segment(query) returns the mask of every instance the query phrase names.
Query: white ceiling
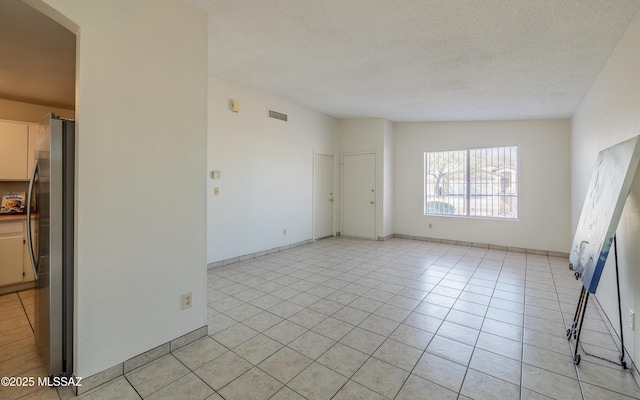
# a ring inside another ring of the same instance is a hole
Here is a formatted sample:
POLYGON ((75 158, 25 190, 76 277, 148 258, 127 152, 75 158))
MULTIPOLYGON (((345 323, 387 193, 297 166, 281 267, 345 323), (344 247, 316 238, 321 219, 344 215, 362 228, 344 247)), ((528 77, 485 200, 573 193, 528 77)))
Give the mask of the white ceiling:
POLYGON ((640 9, 639 0, 289 0, 184 0, 209 13, 209 70, 213 74, 337 117, 379 117, 398 121, 513 119, 566 118, 573 114, 631 21, 640 9))
MULTIPOLYGON (((640 10, 640 0, 234 0, 183 0, 209 13, 209 70, 213 74, 331 115, 344 118, 376 117, 399 121, 566 118, 572 115, 631 21, 640 10)), ((75 76, 75 35, 18 0, 0 0, 0 98, 67 108, 74 108, 75 76)))
POLYGON ((0 0, 0 99, 37 104, 66 109, 74 109, 75 101, 75 35, 54 21, 19 0, 0 0))

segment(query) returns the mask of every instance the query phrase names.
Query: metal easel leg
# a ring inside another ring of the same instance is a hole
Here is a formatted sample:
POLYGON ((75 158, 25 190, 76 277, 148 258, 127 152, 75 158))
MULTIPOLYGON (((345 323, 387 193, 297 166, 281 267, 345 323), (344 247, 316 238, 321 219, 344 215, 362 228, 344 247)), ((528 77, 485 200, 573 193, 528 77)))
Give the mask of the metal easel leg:
MULTIPOLYGON (((573 322, 571 327, 567 329, 566 335, 568 340, 570 340, 572 336, 576 340, 574 352, 574 364, 577 365, 580 363, 581 357, 578 351, 580 340, 580 335, 586 312, 589 295, 588 291, 583 285, 578 304, 574 316, 573 322)), ((617 242, 614 235, 614 249, 616 269, 616 278, 618 302, 618 307, 620 326, 621 352, 618 363, 596 355, 590 354, 585 351, 585 354, 608 362, 621 365, 625 369, 629 369, 625 360, 624 344, 623 327, 619 278, 617 250, 617 242)))
POLYGON ((577 335, 578 324, 580 323, 580 316, 585 303, 585 298, 587 294, 586 290, 583 285, 580 295, 579 299, 574 316, 572 326, 568 328, 566 333, 567 339, 571 340, 571 335, 575 339, 577 335))
POLYGON ((620 365, 624 368, 622 369, 627 369, 627 365, 625 359, 624 337, 623 332, 623 325, 621 304, 621 300, 619 278, 618 264, 618 260, 617 241, 615 235, 613 240, 614 248, 615 261, 616 275, 617 292, 618 300, 618 304, 620 327, 621 349, 620 361, 620 365))
POLYGON ((589 294, 587 290, 583 287, 582 291, 587 294, 584 295, 584 300, 582 303, 582 308, 580 314, 579 323, 578 327, 577 332, 574 332, 574 337, 576 340, 574 354, 574 364, 577 365, 580 363, 581 357, 578 353, 579 344, 581 331, 584 320, 584 317, 587 309, 587 305, 589 294))

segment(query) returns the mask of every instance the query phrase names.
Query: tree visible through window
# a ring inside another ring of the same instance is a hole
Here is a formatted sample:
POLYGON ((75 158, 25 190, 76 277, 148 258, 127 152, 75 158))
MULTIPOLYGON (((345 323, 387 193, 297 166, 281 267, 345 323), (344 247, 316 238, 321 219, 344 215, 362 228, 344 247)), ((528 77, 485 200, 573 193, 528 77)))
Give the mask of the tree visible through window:
POLYGON ((518 219, 518 188, 519 180, 518 166, 519 150, 518 146, 509 146, 505 147, 482 148, 424 153, 425 168, 424 213, 434 215, 448 215, 513 219, 518 219))

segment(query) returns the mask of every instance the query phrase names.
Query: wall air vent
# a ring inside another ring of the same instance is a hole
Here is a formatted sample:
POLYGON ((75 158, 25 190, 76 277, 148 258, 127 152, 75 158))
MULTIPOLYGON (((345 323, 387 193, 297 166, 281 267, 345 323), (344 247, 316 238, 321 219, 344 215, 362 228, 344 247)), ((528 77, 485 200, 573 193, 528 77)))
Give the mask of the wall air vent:
POLYGON ((271 118, 278 119, 283 121, 287 121, 288 120, 288 116, 289 115, 285 114, 271 110, 269 110, 269 117, 271 118))

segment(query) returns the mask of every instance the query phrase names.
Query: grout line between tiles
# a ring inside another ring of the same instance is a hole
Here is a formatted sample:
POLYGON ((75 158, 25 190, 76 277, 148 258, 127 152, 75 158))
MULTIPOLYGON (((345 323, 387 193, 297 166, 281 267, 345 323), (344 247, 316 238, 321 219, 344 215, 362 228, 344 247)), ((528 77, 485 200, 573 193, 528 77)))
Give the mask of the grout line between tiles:
MULTIPOLYGON (((537 265, 528 263, 530 257, 533 262, 540 255, 534 254, 525 254, 525 260, 518 261, 525 263, 523 285, 524 290, 522 308, 523 306, 522 317, 523 318, 519 340, 521 344, 520 357, 520 393, 522 393, 522 385, 524 377, 523 369, 524 361, 524 336, 526 332, 524 320, 529 314, 527 312, 527 306, 531 300, 530 299, 528 292, 532 288, 528 284, 530 277, 536 278, 530 282, 535 283, 541 272, 537 265)), ((447 271, 446 273, 437 275, 438 278, 432 289, 428 291, 426 296, 419 300, 418 299, 417 305, 412 308, 409 312, 417 312, 416 307, 423 302, 425 302, 426 297, 432 292, 433 288, 438 287, 442 282, 456 267, 449 263, 450 259, 446 257, 448 251, 443 251, 436 260, 432 262, 428 268, 423 269, 422 275, 425 271, 434 266, 447 271), (441 263, 440 267, 437 266, 441 263)), ((325 274, 331 270, 339 270, 335 267, 331 268, 325 268, 331 258, 320 254, 314 256, 314 258, 307 263, 304 264, 303 269, 315 275, 328 276, 330 279, 341 276, 339 275, 325 274)), ((353 263, 350 268, 344 268, 338 269, 344 273, 356 273, 357 277, 355 279, 363 279, 363 272, 369 271, 374 273, 378 271, 378 269, 384 266, 386 264, 375 264, 371 263, 368 268, 363 268, 364 264, 367 264, 367 261, 359 263, 353 263)), ((493 281, 493 285, 491 288, 491 299, 495 294, 502 277, 506 278, 502 281, 508 282, 511 278, 507 275, 512 272, 511 268, 507 269, 507 259, 503 257, 500 267, 499 272, 492 281, 493 281)), ((547 271, 549 272, 554 285, 555 297, 554 301, 560 306, 560 312, 564 322, 566 317, 562 307, 560 305, 560 301, 556 279, 553 269, 548 258, 546 258, 547 271)), ((487 318, 488 310, 492 307, 490 302, 486 307, 482 316, 484 319, 483 323, 480 328, 480 333, 482 332, 482 328, 487 318)), ((393 271, 398 271, 398 274, 393 274, 393 277, 398 277, 403 275, 399 273, 410 269, 409 268, 398 266, 398 269, 393 268, 393 271)), ((291 276, 285 271, 286 267, 279 267, 272 270, 280 272, 282 276, 291 276)), ((422 352, 421 357, 426 353, 428 346, 436 335, 438 331, 436 331, 430 339, 428 344, 427 344, 422 352)), ((360 293, 356 298, 346 305, 341 303, 342 305, 341 309, 350 304, 358 298, 363 298, 364 293, 360 293)), ((453 308, 453 305, 449 306, 446 314, 442 320, 444 322, 453 308)), ((367 291, 373 289, 384 290, 378 288, 379 284, 372 286, 367 286, 367 291)), ((371 311, 367 311, 368 316, 373 315, 378 315, 374 313, 380 308, 371 311)), ((396 327, 393 332, 386 336, 385 340, 380 344, 382 345, 395 331, 399 327, 396 327)), ((470 280, 476 275, 472 275, 466 282, 465 289, 470 284, 470 280)), ((464 287, 457 295, 454 299, 459 299, 464 290, 464 287)), ((383 302, 383 305, 389 305, 390 298, 383 302)), ((375 350, 372 353, 368 355, 367 360, 374 356, 375 350)), ((309 279, 310 282, 321 284, 325 283, 326 280, 319 283, 309 279)), ((405 322, 407 317, 405 317, 402 321, 398 322, 401 324, 405 322)), ((481 279, 486 278, 486 276, 480 276, 476 279, 481 279)), ((361 365, 359 369, 350 376, 353 376, 363 366, 361 365)), ((271 258, 270 260, 277 262, 277 258, 271 258)), ((471 356, 472 359, 475 352, 475 346, 471 356)), ((475 267, 474 271, 478 271, 479 265, 475 267)), ((307 309, 315 303, 313 303, 306 306, 307 309)), ((277 281, 278 278, 274 276, 273 281, 277 281)), ((499 321, 508 325, 510 323, 508 322, 499 321)), ((476 339, 475 344, 477 345, 479 336, 476 339)), ((417 363, 414 365, 412 371, 416 368, 417 363)), ((538 298, 535 294, 530 297, 538 298)), ((370 259, 375 259, 375 257, 366 257, 370 259)), ((309 276, 300 279, 306 280, 309 276)), ((290 283, 286 286, 288 287, 294 283, 290 283)), ((348 282, 352 283, 355 281, 351 280, 348 282)), ((378 253, 381 256, 385 253, 378 253)), ((289 260, 294 259, 291 256, 289 260)), ((545 296, 539 298, 545 299, 545 296)), ((400 250, 398 253, 403 254, 400 250)), ((391 256, 391 252, 387 255, 391 256)), ((343 260, 347 260, 346 256, 343 260)), ((353 260, 353 258, 349 258, 349 260, 353 260)), ((492 269, 490 267, 487 272, 492 269)), ((467 372, 469 367, 467 364, 467 372)), ((402 384, 406 383, 406 379, 402 384)), ((402 390, 402 385, 399 389, 402 390)), ((302 293, 306 292, 304 289, 302 293)), ((381 283, 385 282, 384 279, 381 283)), ((286 321, 289 318, 285 318, 286 321)), ((420 358, 418 360, 419 363, 420 358)))

